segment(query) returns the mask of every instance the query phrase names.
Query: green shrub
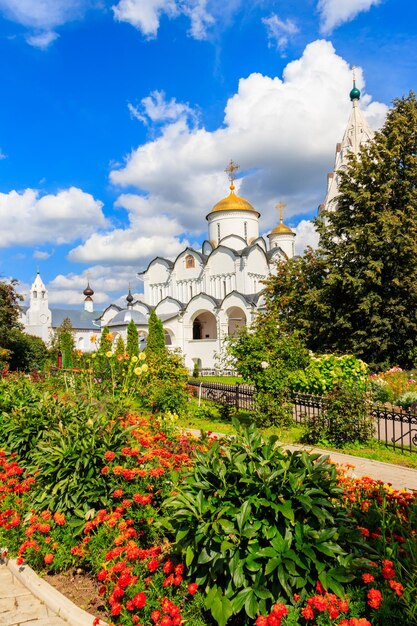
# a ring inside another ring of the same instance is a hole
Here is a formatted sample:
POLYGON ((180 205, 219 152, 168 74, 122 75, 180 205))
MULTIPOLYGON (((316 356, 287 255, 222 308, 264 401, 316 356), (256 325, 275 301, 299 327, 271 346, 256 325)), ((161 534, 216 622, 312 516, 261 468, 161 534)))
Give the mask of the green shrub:
POLYGON ((316 356, 312 356, 309 364, 307 368, 294 372, 291 376, 291 385, 293 391, 310 394, 321 395, 326 395, 337 387, 343 386, 351 388, 366 389, 368 373, 368 366, 361 360, 352 355, 344 355, 340 356, 331 354, 316 356))
POLYGON ((12 329, 9 334, 8 347, 11 352, 9 356, 9 364, 10 370, 15 371, 17 370, 25 372, 35 369, 42 369, 48 357, 48 350, 45 344, 41 338, 25 334, 17 329, 12 329))
POLYGON ((308 416, 306 430, 303 439, 306 443, 316 444, 323 441, 339 447, 358 442, 362 444, 367 443, 372 436, 375 428, 369 413, 370 402, 366 394, 358 389, 346 387, 337 388, 327 396, 325 408, 317 415, 308 416))
POLYGON ((397 402, 398 406, 399 406, 405 409, 409 409, 413 405, 417 405, 417 391, 408 391, 410 392, 405 392, 399 399, 397 402))
POLYGON ((343 547, 351 528, 351 521, 336 501, 342 492, 337 483, 335 467, 323 457, 303 451, 292 452, 277 448, 275 436, 264 441, 254 426, 243 430, 235 420, 238 436, 232 441, 216 441, 207 452, 197 452, 193 468, 177 489, 178 493, 166 502, 168 516, 176 535, 176 549, 185 559, 189 575, 205 588, 207 595, 206 604, 217 623, 223 626, 233 614, 253 618, 258 614, 264 614, 279 597, 289 601, 295 592, 312 590, 318 579, 327 588, 339 594, 343 593, 343 583, 353 579, 348 571, 350 562, 343 547))
POLYGON ((265 322, 262 326, 256 327, 255 332, 249 332, 246 328, 230 339, 229 348, 230 353, 236 360, 236 369, 246 382, 254 383, 256 389, 255 398, 255 408, 254 421, 259 426, 266 427, 271 425, 282 426, 288 425, 291 415, 291 409, 289 404, 291 373, 307 366, 309 362, 308 353, 297 334, 281 333, 273 323, 265 322))
POLYGON ((121 425, 119 420, 110 421, 107 417, 99 414, 87 414, 78 406, 71 419, 66 423, 59 422, 54 428, 47 431, 32 452, 30 459, 30 467, 38 473, 34 490, 33 507, 37 510, 48 509, 52 511, 58 511, 83 518, 86 511, 105 507, 110 504, 110 494, 113 487, 111 479, 104 480, 101 471, 106 463, 104 456, 105 452, 121 445, 127 439, 127 431, 121 425))
POLYGON ((185 368, 179 355, 165 351, 165 353, 157 353, 146 350, 147 360, 149 367, 146 383, 141 391, 142 399, 146 407, 150 408, 154 411, 168 411, 174 413, 179 413, 185 410, 188 397, 187 390, 188 372, 185 368))

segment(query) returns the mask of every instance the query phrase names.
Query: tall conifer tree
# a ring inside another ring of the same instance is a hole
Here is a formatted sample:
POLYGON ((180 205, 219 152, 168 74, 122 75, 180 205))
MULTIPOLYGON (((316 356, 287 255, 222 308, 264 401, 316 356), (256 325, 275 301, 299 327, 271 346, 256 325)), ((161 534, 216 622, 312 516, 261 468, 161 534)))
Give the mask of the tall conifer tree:
POLYGON ((100 339, 99 351, 102 353, 105 353, 109 351, 112 351, 113 341, 113 337, 112 333, 110 333, 108 326, 105 326, 102 331, 100 339))
POLYGON ((352 157, 346 171, 339 171, 340 181, 336 211, 326 211, 316 222, 320 235, 319 253, 325 264, 325 277, 322 287, 316 292, 317 314, 321 321, 319 340, 324 349, 350 351, 376 367, 394 364, 409 367, 417 364, 417 105, 415 93, 411 93, 406 97, 395 100, 382 130, 376 133, 374 141, 361 149, 358 158, 352 157))
POLYGON ((162 354, 166 353, 165 340, 165 336, 163 326, 161 321, 157 316, 154 310, 152 310, 149 317, 148 324, 148 333, 146 350, 147 354, 151 353, 156 354, 162 354))
POLYGON ((138 333, 136 325, 134 321, 130 319, 127 329, 127 339, 126 350, 130 357, 134 356, 138 356, 139 352, 138 337, 138 333))

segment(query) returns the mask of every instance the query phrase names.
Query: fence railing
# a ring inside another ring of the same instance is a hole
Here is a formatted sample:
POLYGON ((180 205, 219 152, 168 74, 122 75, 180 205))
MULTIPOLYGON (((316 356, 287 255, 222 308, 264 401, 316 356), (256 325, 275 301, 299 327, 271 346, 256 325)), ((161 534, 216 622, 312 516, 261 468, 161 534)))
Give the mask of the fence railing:
MULTIPOLYGON (((374 422, 374 436, 378 441, 396 449, 417 453, 417 413, 404 410, 399 407, 390 408, 383 405, 372 404, 370 411, 370 416, 374 422)), ((224 405, 234 406, 236 409, 253 410, 255 406, 254 397, 255 389, 253 385, 227 384, 194 380, 190 380, 189 385, 194 388, 201 398, 211 400, 224 405)), ((293 417, 296 423, 301 423, 319 416, 326 408, 327 402, 325 397, 303 394, 294 394, 292 399, 293 405, 293 417)))

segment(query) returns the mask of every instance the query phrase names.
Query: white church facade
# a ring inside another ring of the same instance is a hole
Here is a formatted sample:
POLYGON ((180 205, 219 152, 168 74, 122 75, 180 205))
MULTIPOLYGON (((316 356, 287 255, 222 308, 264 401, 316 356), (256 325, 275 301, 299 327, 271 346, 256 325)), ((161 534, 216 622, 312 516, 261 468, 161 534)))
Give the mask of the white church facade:
POLYGON ((119 335, 126 339, 127 323, 133 318, 142 337, 146 338, 149 313, 153 308, 164 327, 167 347, 181 350, 187 368, 216 368, 216 356, 224 349, 224 338, 234 334, 239 327, 251 324, 258 309, 262 304, 263 282, 275 268, 278 260, 286 260, 294 255, 294 245, 295 233, 282 222, 282 211, 280 222, 268 236, 269 246, 259 234, 259 212, 246 200, 236 195, 234 184, 234 174, 238 166, 231 162, 227 170, 231 182, 229 195, 216 204, 207 215, 208 237, 203 243, 200 251, 190 248, 185 249, 174 260, 158 257, 152 260, 146 269, 137 275, 144 284, 143 300, 133 302, 133 297, 129 294, 127 309, 121 309, 112 305, 106 309, 100 319, 102 327, 108 326, 116 341, 119 335))

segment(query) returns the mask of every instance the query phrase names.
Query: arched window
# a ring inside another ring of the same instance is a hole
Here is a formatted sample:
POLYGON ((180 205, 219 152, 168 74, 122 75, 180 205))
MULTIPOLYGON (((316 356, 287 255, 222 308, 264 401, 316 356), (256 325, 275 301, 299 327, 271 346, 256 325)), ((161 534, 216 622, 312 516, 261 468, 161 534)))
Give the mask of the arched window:
POLYGON ((247 227, 247 223, 245 220, 244 225, 244 237, 246 241, 247 239, 248 234, 247 227))
POLYGON ((185 259, 185 266, 187 269, 196 267, 195 266, 195 260, 193 256, 194 255, 187 255, 185 259))
POLYGON ((37 291, 33 291, 33 298, 36 299, 37 299, 37 291))
POLYGON ((220 229, 220 223, 218 223, 217 226, 217 232, 218 242, 220 242, 220 237, 221 239, 220 234, 221 236, 220 229))

